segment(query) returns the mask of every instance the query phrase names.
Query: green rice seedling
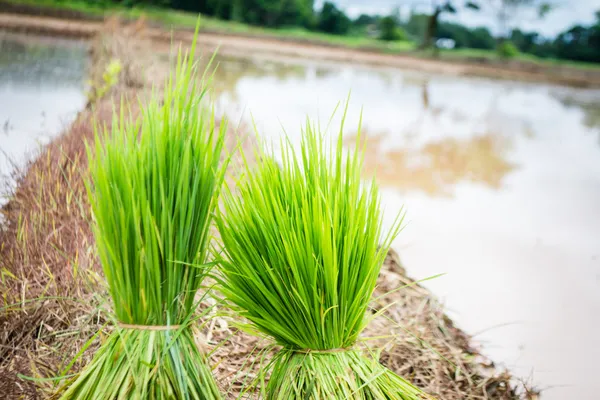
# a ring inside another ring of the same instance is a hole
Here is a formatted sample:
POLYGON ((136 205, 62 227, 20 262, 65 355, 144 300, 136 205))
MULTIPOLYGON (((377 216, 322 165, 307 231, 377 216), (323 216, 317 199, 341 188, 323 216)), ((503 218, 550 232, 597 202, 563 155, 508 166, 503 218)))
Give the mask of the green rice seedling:
POLYGON ((224 144, 225 124, 217 128, 213 112, 208 112, 202 100, 207 91, 204 81, 197 83, 197 67, 193 64, 195 41, 189 54, 179 53, 176 69, 165 85, 163 95, 155 92, 148 104, 141 104, 141 117, 134 119, 122 112, 114 117, 112 132, 97 136, 93 151, 89 150, 91 179, 89 193, 95 222, 94 231, 97 247, 112 299, 116 326, 97 352, 89 365, 69 383, 61 394, 63 399, 109 400, 114 399, 217 399, 221 397, 205 356, 198 347, 191 324, 198 301, 197 293, 210 269, 208 260, 211 235, 210 229, 218 192, 222 184, 225 169, 220 160, 224 144))
POLYGON ((346 399, 420 399, 429 397, 417 388, 380 364, 365 346, 358 346, 359 335, 372 317, 369 306, 379 272, 392 240, 400 230, 402 219, 400 214, 389 232, 384 234, 378 188, 375 182, 364 185, 360 175, 365 152, 358 146, 352 151, 344 151, 342 138, 343 122, 337 139, 328 143, 315 125, 308 121, 304 127, 300 152, 296 152, 289 140, 281 140, 281 154, 259 149, 257 165, 246 165, 236 190, 225 193, 217 221, 223 244, 223 258, 220 262, 222 291, 241 315, 251 322, 251 327, 273 338, 282 348, 269 364, 270 380, 262 388, 265 399, 278 400, 312 399, 317 400, 346 399))

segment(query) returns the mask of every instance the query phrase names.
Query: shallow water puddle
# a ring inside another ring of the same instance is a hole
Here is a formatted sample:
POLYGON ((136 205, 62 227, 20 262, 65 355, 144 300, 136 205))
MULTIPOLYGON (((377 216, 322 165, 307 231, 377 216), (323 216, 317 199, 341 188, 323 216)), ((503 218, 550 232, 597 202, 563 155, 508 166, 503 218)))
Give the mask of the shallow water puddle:
MULTIPOLYGON (((459 325, 485 345, 484 352, 523 378, 531 378, 540 388, 549 388, 543 399, 593 399, 600 389, 596 374, 600 348, 596 339, 600 324, 600 91, 572 89, 553 86, 450 76, 432 76, 413 72, 321 63, 233 58, 222 58, 215 79, 223 105, 236 109, 233 121, 254 119, 260 132, 268 138, 279 139, 283 126, 294 142, 299 142, 300 127, 308 114, 326 126, 337 103, 351 93, 345 132, 348 145, 354 144, 360 113, 364 106, 362 137, 367 139, 365 178, 375 173, 383 187, 386 212, 392 217, 405 205, 407 225, 394 245, 412 278, 422 279, 442 272, 447 275, 426 283, 444 302, 459 325)), ((330 126, 337 127, 340 117, 338 112, 330 126)))
POLYGON ((79 110, 83 108, 86 100, 84 91, 85 79, 86 48, 80 43, 4 34, 0 32, 0 204, 3 200, 2 196, 14 185, 11 175, 38 151, 40 147, 70 124, 79 110))

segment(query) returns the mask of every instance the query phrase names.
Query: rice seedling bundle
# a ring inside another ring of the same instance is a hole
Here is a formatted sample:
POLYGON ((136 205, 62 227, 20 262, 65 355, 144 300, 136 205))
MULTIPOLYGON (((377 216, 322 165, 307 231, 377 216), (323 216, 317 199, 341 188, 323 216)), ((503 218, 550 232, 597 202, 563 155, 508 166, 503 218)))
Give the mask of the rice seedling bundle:
POLYGON ((361 177, 363 153, 359 145, 351 152, 344 151, 342 139, 343 123, 338 138, 328 145, 315 125, 308 121, 303 130, 301 149, 297 154, 288 139, 281 142, 280 166, 274 159, 275 153, 260 151, 258 165, 245 165, 245 177, 239 181, 236 192, 224 193, 223 203, 217 221, 224 248, 221 264, 223 292, 242 316, 248 319, 253 327, 273 338, 282 348, 267 367, 271 374, 263 394, 266 399, 279 400, 311 399, 320 400, 343 399, 420 399, 428 397, 418 389, 380 364, 373 354, 356 344, 360 334, 373 315, 368 308, 380 269, 392 240, 399 231, 402 217, 398 217, 389 233, 384 235, 378 190, 375 182, 364 186, 361 177))
POLYGON ((213 113, 208 112, 201 101, 207 90, 203 82, 197 83, 193 44, 189 55, 179 54, 176 70, 166 82, 163 95, 154 94, 148 103, 142 105, 141 117, 134 120, 122 112, 114 117, 112 132, 96 139, 94 152, 90 152, 90 199, 95 220, 94 231, 99 255, 108 284, 116 320, 114 330, 103 343, 91 362, 62 393, 62 399, 108 400, 113 399, 217 399, 221 397, 205 356, 198 347, 192 326, 193 314, 198 302, 197 293, 209 271, 207 260, 209 254, 210 228, 218 191, 223 181, 224 168, 219 161, 224 142, 224 123, 217 129, 213 113))

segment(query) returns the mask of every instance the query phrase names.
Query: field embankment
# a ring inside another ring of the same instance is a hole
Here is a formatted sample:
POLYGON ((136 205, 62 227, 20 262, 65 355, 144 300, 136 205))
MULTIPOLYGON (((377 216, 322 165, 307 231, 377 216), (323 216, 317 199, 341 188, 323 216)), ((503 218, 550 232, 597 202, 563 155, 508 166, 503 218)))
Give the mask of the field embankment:
MULTIPOLYGON (((87 342, 98 329, 108 330, 106 290, 90 229, 90 213, 84 185, 87 167, 85 141, 92 137, 94 123, 110 124, 113 100, 143 98, 153 83, 164 79, 170 60, 167 46, 156 46, 154 30, 139 24, 121 27, 116 20, 106 24, 72 21, 94 27, 90 76, 92 81, 101 84, 102 76, 111 60, 118 59, 122 65, 117 85, 82 111, 73 125, 45 148, 20 178, 16 189, 7 205, 1 209, 6 223, 0 231, 0 291, 3 295, 0 311, 0 392, 10 399, 48 397, 57 382, 52 380, 28 381, 19 375, 49 378, 64 374, 72 358, 81 350, 85 356, 69 372, 76 371, 98 346, 98 341, 87 342)), ((372 344, 382 350, 381 362, 440 399, 515 399, 534 398, 510 374, 499 369, 479 354, 470 337, 454 326, 432 294, 409 279, 394 252, 388 255, 379 280, 374 309, 386 307, 385 317, 378 318, 364 334, 370 337, 385 337, 372 344), (404 285, 410 285, 401 291, 389 292, 404 285)), ((211 363, 221 388, 233 398, 243 385, 244 377, 254 377, 259 351, 268 345, 237 330, 228 318, 219 314, 206 322, 202 341, 212 350, 211 363)), ((238 132, 229 130, 228 145, 232 149, 239 138, 238 132)), ((203 35, 201 43, 209 50, 216 44, 203 35)), ((48 28, 48 18, 29 17, 48 28)), ((136 112, 136 101, 126 102, 136 112)))
MULTIPOLYGON (((417 52, 390 48, 369 43, 338 41, 334 38, 320 39, 316 37, 271 32, 265 29, 237 28, 234 24, 207 19, 203 27, 200 40, 206 46, 219 47, 222 53, 245 54, 274 54, 320 60, 325 60, 417 70, 426 72, 465 76, 474 76, 512 80, 543 82, 581 87, 600 88, 600 68, 570 64, 513 60, 509 61, 478 57, 445 56, 441 58, 433 58, 417 52)), ((172 40, 190 40, 192 33, 190 25, 196 18, 189 14, 179 17, 168 18, 153 10, 137 10, 128 13, 118 12, 89 12, 72 9, 33 5, 29 3, 16 3, 0 0, 0 30, 58 36, 90 38, 101 30, 104 16, 117 15, 129 19, 139 15, 145 20, 146 36, 152 40, 168 43, 172 40)), ((163 11, 167 16, 175 12, 163 11)))

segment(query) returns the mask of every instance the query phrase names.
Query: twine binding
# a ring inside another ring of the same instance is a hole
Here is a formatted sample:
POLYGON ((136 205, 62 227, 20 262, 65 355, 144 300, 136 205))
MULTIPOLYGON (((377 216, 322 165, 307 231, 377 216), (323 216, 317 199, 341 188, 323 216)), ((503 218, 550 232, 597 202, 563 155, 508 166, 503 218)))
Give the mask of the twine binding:
POLYGON ((125 329, 143 330, 150 331, 160 331, 175 330, 180 329, 183 325, 167 325, 163 326, 157 325, 145 325, 127 324, 119 322, 118 327, 125 329))
POLYGON ((350 347, 351 348, 346 348, 324 349, 293 349, 291 350, 297 353, 310 354, 329 354, 345 352, 351 351, 354 350, 350 347))

